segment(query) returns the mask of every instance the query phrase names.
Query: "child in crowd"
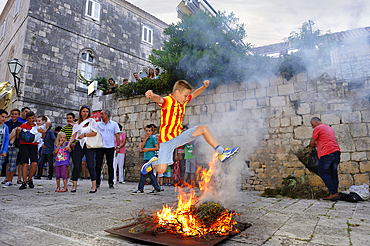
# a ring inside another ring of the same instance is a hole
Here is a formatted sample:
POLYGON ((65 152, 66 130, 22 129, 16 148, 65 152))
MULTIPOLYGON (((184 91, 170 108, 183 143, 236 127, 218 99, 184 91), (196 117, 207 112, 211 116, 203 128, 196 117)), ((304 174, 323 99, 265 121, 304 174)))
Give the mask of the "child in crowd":
POLYGON ((119 173, 119 182, 121 183, 125 183, 124 180, 124 174, 123 170, 126 150, 125 152, 126 137, 126 133, 122 131, 122 125, 118 124, 120 130, 119 135, 119 143, 117 143, 116 137, 114 138, 115 146, 115 150, 116 152, 114 156, 113 168, 114 168, 113 178, 114 184, 116 183, 117 179, 116 175, 117 167, 118 165, 119 173))
POLYGON ((196 165, 194 153, 194 147, 195 141, 193 141, 184 145, 185 154, 185 158, 184 156, 186 166, 185 171, 184 182, 186 182, 189 174, 190 172, 190 182, 191 186, 195 187, 194 177, 196 170, 196 165))
MULTIPOLYGON (((153 131, 151 125, 147 125, 145 128, 145 133, 143 141, 141 142, 139 146, 139 150, 140 152, 144 152, 143 164, 148 162, 151 158, 155 156, 155 151, 158 150, 158 145, 157 141, 152 135, 153 131)), ((154 189, 151 193, 156 193, 161 191, 157 181, 154 175, 152 169, 145 174, 148 174, 154 189)), ((144 185, 145 183, 146 175, 141 172, 140 173, 140 179, 138 187, 138 190, 137 190, 132 193, 137 194, 143 194, 144 192, 144 185)))
POLYGON ((201 94, 203 90, 209 86, 209 80, 205 80, 202 87, 199 88, 192 93, 192 87, 186 80, 178 80, 173 87, 173 93, 163 98, 149 90, 146 93, 146 97, 151 99, 161 107, 161 124, 159 134, 159 139, 160 145, 158 157, 152 157, 151 160, 144 164, 141 170, 144 175, 150 172, 154 168, 159 173, 163 173, 167 170, 167 166, 173 164, 173 153, 174 149, 187 143, 202 135, 205 139, 218 153, 220 161, 223 162, 230 158, 239 151, 239 146, 232 149, 224 149, 217 141, 207 126, 204 125, 191 128, 182 133, 182 123, 185 112, 185 108, 187 104, 191 99, 195 98, 201 94))
MULTIPOLYGON (((36 119, 36 125, 34 126, 29 130, 24 129, 20 127, 18 127, 12 131, 16 130, 21 140, 27 143, 34 143, 38 142, 39 139, 43 138, 43 134, 38 130, 41 129, 45 132, 49 127, 51 123, 50 119, 47 117, 43 115, 39 115, 36 119)), ((15 134, 10 140, 10 145, 14 147, 14 142, 16 138, 15 134)))
POLYGON ((35 179, 41 179, 41 175, 42 177, 44 163, 47 161, 48 163, 48 175, 47 180, 52 180, 53 174, 53 158, 54 142, 56 138, 54 133, 51 129, 51 125, 50 125, 46 133, 40 148, 41 150, 38 166, 38 173, 36 177, 35 175, 35 179))
POLYGON ((66 167, 70 165, 70 160, 69 151, 65 150, 68 143, 66 139, 66 134, 63 132, 59 132, 57 136, 53 154, 56 156, 55 164, 56 174, 56 179, 57 187, 55 191, 56 192, 64 192, 68 191, 67 187, 66 168, 66 167), (60 179, 62 176, 64 188, 60 190, 60 179))
POLYGON ((167 167, 166 171, 163 175, 165 178, 165 185, 167 186, 171 186, 171 177, 172 177, 171 173, 172 169, 170 165, 168 166, 167 167))
POLYGON ((5 124, 4 123, 8 114, 6 110, 0 109, 0 150, 0 172, 2 169, 2 167, 6 159, 7 154, 8 150, 9 142, 9 129, 7 125, 5 124))
MULTIPOLYGON (((37 142, 30 143, 26 142, 21 139, 19 148, 20 156, 19 154, 20 163, 22 166, 22 175, 23 180, 22 185, 18 188, 22 190, 27 188, 27 183, 30 188, 34 188, 33 180, 32 178, 35 173, 37 166, 38 156, 37 142), (28 165, 31 161, 31 165, 28 173, 28 165), (29 178, 27 180, 27 173, 29 178)), ((23 129, 29 131, 36 126, 35 121, 35 115, 33 111, 29 111, 26 115, 27 122, 22 124, 20 127, 24 133, 23 129)), ((42 133, 43 138, 46 132, 41 128, 36 131, 42 133)), ((19 136, 20 130, 17 130, 17 138, 21 138, 19 136)))

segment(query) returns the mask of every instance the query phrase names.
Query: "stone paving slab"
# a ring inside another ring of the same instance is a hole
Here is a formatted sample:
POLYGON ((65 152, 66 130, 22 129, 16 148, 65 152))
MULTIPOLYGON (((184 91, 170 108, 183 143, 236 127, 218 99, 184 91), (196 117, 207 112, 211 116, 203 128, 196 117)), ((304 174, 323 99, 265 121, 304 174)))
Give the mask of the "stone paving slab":
MULTIPOLYGON (((85 180, 79 182, 77 192, 55 193, 55 181, 41 180, 35 180, 35 189, 18 190, 19 186, 0 188, 0 245, 12 245, 16 246, 71 245, 83 246, 88 245, 106 246, 115 245, 143 245, 138 242, 107 233, 103 230, 125 225, 131 222, 126 221, 143 208, 154 211, 162 208, 166 203, 171 206, 177 203, 177 193, 174 187, 165 187, 165 191, 155 195, 149 194, 152 186, 145 186, 145 194, 133 195, 132 193, 137 187, 136 183, 117 184, 114 189, 109 189, 105 180, 97 193, 93 194, 88 193, 92 182, 85 180)), ((269 246, 280 245, 316 246, 329 245, 337 245, 360 246, 369 245, 370 239, 370 202, 353 203, 281 198, 265 198, 260 196, 260 192, 253 192, 241 191, 235 196, 240 198, 228 208, 239 212, 238 220, 253 224, 250 228, 231 238, 226 240, 219 244, 224 246, 259 245, 269 246)))

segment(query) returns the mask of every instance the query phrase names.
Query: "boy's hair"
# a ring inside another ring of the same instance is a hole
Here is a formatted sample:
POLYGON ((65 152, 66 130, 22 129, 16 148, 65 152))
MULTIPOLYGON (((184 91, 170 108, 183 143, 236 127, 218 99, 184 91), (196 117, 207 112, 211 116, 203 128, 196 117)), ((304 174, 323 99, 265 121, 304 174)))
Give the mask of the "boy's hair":
POLYGON ((122 80, 124 81, 124 82, 129 80, 126 78, 122 80))
POLYGON ((156 71, 160 72, 159 68, 155 68, 156 71))
POLYGON ((40 118, 44 121, 46 121, 46 117, 44 115, 40 115, 36 117, 39 118, 40 118))
POLYGON ((173 92, 174 94, 176 90, 180 90, 178 91, 182 92, 186 89, 190 90, 191 91, 193 90, 192 86, 186 81, 184 80, 180 80, 176 82, 173 88, 173 92))
POLYGON ((0 115, 4 114, 4 112, 7 116, 8 115, 7 111, 3 109, 0 109, 0 115))
POLYGON ((35 113, 33 111, 29 111, 28 113, 27 111, 26 118, 29 117, 35 116, 35 113))
POLYGON ((67 117, 70 116, 72 116, 73 119, 75 119, 75 114, 71 112, 69 113, 67 113, 67 117))
POLYGON ((147 126, 146 124, 145 129, 150 128, 153 132, 153 128, 151 124, 148 125, 147 126))
POLYGON ((18 112, 19 116, 21 112, 19 109, 15 108, 10 111, 11 113, 15 111, 18 112))
POLYGON ((188 128, 188 126, 187 125, 183 125, 183 131, 184 129, 187 130, 188 128))
POLYGON ((21 110, 22 112, 27 109, 30 110, 30 108, 28 107, 23 107, 21 110))
MULTIPOLYGON (((67 135, 63 132, 59 132, 56 138, 56 144, 58 147, 60 137, 61 135, 65 135, 65 136, 67 135)), ((64 143, 61 143, 65 145, 62 147, 65 147, 67 139, 65 139, 64 143)))
POLYGON ((61 126, 57 126, 54 131, 59 132, 61 131, 62 127, 61 126))
POLYGON ((154 128, 157 129, 157 126, 154 124, 150 124, 150 125, 153 129, 154 131, 154 128))

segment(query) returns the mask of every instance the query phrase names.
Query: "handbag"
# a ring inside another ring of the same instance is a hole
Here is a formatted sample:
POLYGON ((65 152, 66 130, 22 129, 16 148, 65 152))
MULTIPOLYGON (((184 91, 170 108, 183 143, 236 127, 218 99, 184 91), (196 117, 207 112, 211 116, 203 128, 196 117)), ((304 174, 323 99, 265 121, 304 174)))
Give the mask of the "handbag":
MULTIPOLYGON (((95 148, 99 148, 103 147, 103 144, 100 132, 98 131, 100 130, 98 130, 96 135, 92 137, 85 137, 87 138, 85 143, 87 148, 90 149, 95 148)), ((92 132, 91 130, 90 132, 92 132)))

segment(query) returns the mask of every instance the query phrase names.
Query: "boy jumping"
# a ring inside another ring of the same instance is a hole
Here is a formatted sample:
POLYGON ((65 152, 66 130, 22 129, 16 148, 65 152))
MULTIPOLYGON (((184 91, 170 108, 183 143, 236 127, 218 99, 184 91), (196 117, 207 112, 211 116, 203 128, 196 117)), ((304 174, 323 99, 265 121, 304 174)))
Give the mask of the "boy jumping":
POLYGON ((239 146, 232 149, 225 149, 219 144, 206 125, 191 128, 183 132, 182 131, 182 123, 185 113, 185 107, 188 102, 201 94, 203 90, 209 86, 209 80, 205 80, 203 83, 204 85, 191 93, 193 89, 187 81, 183 80, 178 80, 173 87, 173 93, 163 98, 149 90, 145 94, 147 98, 151 98, 155 102, 161 107, 161 119, 159 135, 159 150, 158 157, 153 157, 142 167, 141 171, 144 175, 151 171, 153 168, 159 173, 164 173, 169 165, 173 165, 173 153, 174 149, 192 141, 199 136, 202 135, 209 144, 218 152, 220 161, 223 162, 227 160, 239 151, 239 146))

